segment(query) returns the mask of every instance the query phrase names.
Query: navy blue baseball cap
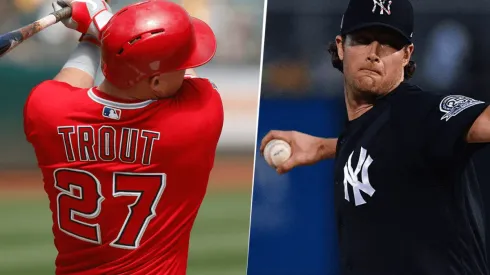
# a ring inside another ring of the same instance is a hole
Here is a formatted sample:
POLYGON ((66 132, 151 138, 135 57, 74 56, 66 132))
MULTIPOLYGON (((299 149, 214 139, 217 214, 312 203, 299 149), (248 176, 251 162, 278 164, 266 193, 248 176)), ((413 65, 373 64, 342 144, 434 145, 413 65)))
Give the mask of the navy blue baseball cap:
POLYGON ((413 35, 414 25, 414 14, 412 5, 409 0, 350 0, 347 8, 343 16, 341 26, 341 35, 345 35, 364 28, 377 26, 386 27, 395 31, 402 35, 406 40, 407 44, 411 44, 413 35))

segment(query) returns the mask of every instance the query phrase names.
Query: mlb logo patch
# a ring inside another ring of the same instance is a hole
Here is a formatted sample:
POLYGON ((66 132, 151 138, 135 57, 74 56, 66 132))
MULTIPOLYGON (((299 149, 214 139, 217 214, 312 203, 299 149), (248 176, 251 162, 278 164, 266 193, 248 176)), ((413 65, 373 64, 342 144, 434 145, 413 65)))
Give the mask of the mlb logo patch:
POLYGON ((119 109, 114 108, 106 106, 105 106, 103 110, 103 115, 104 117, 116 120, 119 120, 121 116, 121 110, 119 109))

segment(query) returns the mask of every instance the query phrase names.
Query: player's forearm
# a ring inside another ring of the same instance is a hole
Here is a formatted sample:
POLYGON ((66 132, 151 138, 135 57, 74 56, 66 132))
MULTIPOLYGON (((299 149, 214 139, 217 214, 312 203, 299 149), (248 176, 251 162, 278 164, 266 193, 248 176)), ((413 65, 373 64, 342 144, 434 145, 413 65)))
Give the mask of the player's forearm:
POLYGON ((490 107, 487 107, 487 108, 477 119, 472 126, 468 133, 467 138, 467 142, 470 143, 490 143, 490 107))
POLYGON ((83 41, 77 47, 70 56, 60 72, 54 79, 54 80, 67 83, 74 87, 85 88, 93 87, 95 76, 100 64, 100 49, 97 45, 83 41))
POLYGON ((326 138, 320 140, 319 148, 319 152, 321 157, 320 159, 322 160, 335 158, 336 152, 337 140, 339 139, 335 138, 326 138))

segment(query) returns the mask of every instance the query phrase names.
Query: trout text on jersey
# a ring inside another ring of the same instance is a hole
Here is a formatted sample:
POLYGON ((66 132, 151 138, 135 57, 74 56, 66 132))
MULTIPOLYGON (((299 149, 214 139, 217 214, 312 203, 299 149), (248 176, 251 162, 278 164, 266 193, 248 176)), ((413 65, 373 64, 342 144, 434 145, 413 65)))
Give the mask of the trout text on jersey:
POLYGON ((57 128, 63 144, 68 162, 83 161, 115 161, 116 159, 123 163, 140 163, 144 165, 150 165, 154 145, 155 141, 160 140, 160 132, 141 129, 123 127, 117 130, 113 126, 103 125, 97 128, 91 125, 81 125, 79 126, 61 126, 57 128))

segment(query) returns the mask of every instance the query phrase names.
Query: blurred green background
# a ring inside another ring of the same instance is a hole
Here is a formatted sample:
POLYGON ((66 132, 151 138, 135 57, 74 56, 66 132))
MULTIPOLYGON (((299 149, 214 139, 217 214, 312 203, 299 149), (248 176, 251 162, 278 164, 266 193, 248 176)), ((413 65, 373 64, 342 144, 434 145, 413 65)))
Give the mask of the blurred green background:
MULTIPOLYGON (((248 238, 257 111, 262 25, 264 0, 173 0, 183 5, 191 14, 209 23, 215 32, 218 42, 218 49, 214 61, 196 70, 201 76, 209 78, 218 86, 225 108, 225 122, 214 169, 211 176, 207 195, 197 218, 191 238, 188 275, 225 275, 246 274, 248 238)), ((58 24, 42 32, 25 42, 0 60, 0 78, 2 96, 0 102, 0 275, 43 275, 54 274, 54 261, 56 253, 51 232, 52 221, 47 199, 44 193, 42 180, 32 148, 25 140, 23 130, 23 107, 30 90, 41 81, 52 78, 59 70, 76 45, 79 34, 58 24)), ((0 2, 0 34, 20 27, 50 12, 51 0, 14 0, 0 2)), ((114 0, 112 7, 114 12, 136 0, 114 0)), ((97 82, 102 78, 98 75, 97 82)))

